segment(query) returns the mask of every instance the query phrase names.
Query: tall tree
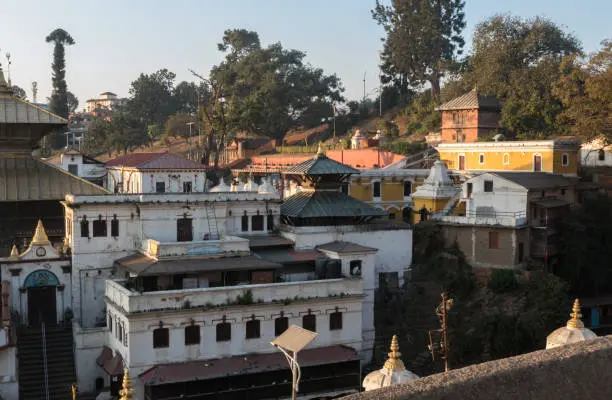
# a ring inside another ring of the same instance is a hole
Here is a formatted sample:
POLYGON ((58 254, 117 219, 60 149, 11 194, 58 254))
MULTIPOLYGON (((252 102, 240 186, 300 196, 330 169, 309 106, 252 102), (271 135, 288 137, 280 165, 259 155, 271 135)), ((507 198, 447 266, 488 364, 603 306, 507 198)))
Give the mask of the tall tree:
POLYGON ((129 91, 130 97, 127 104, 129 112, 135 116, 139 116, 145 125, 157 124, 160 128, 165 122, 168 117, 176 112, 176 103, 173 95, 175 74, 165 69, 161 69, 151 74, 142 74, 132 83, 129 91))
POLYGON ((419 87, 426 83, 430 84, 432 97, 438 102, 440 90, 440 81, 446 72, 456 61, 456 56, 461 54, 464 43, 462 32, 465 26, 465 18, 463 10, 465 4, 464 0, 393 0, 390 6, 383 4, 378 0, 372 12, 373 18, 385 29, 386 37, 382 39, 384 44, 381 58, 384 81, 395 81, 402 91, 409 86, 419 87))
POLYGON ((77 109, 79 104, 79 100, 78 99, 72 92, 69 91, 66 93, 69 115, 74 113, 77 109))
POLYGON ((176 111, 191 114, 196 113, 198 108, 200 88, 199 86, 192 82, 181 81, 173 90, 173 95, 176 107, 176 111))

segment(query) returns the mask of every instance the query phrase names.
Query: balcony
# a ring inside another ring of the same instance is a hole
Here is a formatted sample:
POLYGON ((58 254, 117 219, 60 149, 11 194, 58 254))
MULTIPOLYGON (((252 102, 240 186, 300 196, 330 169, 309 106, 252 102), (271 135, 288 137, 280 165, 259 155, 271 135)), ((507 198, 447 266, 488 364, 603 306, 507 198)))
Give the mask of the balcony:
POLYGON ((180 256, 199 256, 225 254, 230 254, 234 255, 243 254, 249 254, 250 250, 249 245, 249 240, 244 238, 232 236, 226 236, 218 240, 191 241, 187 242, 162 242, 152 239, 146 239, 141 242, 142 249, 146 255, 157 259, 180 256))
POLYGON ((259 304, 336 297, 364 295, 362 279, 342 278, 338 279, 331 279, 295 282, 218 287, 146 292, 141 293, 127 289, 124 285, 126 281, 120 280, 105 280, 105 300, 123 310, 126 314, 159 311, 165 311, 193 308, 212 308, 220 306, 259 304))
POLYGON ((480 210, 478 211, 466 210, 465 216, 443 216, 439 218, 439 221, 450 224, 474 225, 491 226, 521 227, 527 224, 526 212, 504 212, 492 210, 480 210))

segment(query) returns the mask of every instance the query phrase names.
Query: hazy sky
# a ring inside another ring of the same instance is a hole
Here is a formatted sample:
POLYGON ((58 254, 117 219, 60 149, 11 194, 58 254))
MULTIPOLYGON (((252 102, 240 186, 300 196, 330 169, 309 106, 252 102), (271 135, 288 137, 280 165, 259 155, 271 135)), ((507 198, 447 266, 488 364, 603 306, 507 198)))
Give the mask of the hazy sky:
MULTIPOLYGON (((367 92, 371 93, 377 84, 378 53, 382 31, 369 15, 375 0, 101 0, 26 0, 18 1, 0 0, 0 46, 3 64, 6 50, 12 54, 12 81, 26 90, 31 100, 31 81, 38 81, 38 102, 50 95, 51 79, 52 45, 45 42, 45 36, 58 26, 68 31, 77 43, 66 50, 68 87, 80 100, 80 108, 85 107, 85 100, 105 91, 111 91, 127 97, 130 84, 141 72, 151 72, 165 67, 177 74, 177 80, 192 80, 188 68, 205 73, 223 57, 216 47, 226 28, 243 28, 258 31, 263 45, 279 41, 287 48, 294 48, 306 52, 308 62, 340 77, 346 89, 345 95, 350 99, 361 98, 363 91, 363 76, 365 71, 367 92)), ((587 0, 579 2, 567 0, 467 0, 465 9, 467 21, 466 38, 469 47, 474 25, 495 13, 509 13, 524 17, 540 15, 548 17, 579 37, 586 51, 596 51, 604 37, 612 38, 612 0, 587 0)))

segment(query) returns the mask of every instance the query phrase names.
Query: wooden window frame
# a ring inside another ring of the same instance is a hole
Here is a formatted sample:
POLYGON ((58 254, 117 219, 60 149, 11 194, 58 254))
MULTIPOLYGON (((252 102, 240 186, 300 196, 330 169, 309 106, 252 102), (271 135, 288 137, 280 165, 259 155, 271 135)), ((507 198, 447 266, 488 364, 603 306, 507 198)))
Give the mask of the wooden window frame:
POLYGON ((489 239, 489 244, 488 248, 491 249, 499 249, 499 232, 495 231, 489 231, 488 235, 489 239))
POLYGON ((261 336, 261 321, 257 319, 253 319, 246 321, 245 328, 245 339, 259 339, 261 336))
POLYGON ((107 237, 108 231, 108 225, 106 220, 101 218, 103 217, 100 215, 97 220, 94 220, 92 226, 92 233, 93 237, 107 237))
POLYGON ((231 323, 224 321, 225 322, 221 322, 216 325, 216 342, 222 342, 231 341, 231 323))
POLYGON ((337 330, 342 330, 343 324, 343 317, 342 312, 338 311, 336 311, 329 314, 329 329, 330 331, 337 330))
POLYGON ((314 314, 304 314, 302 318, 302 327, 313 332, 316 332, 316 315, 314 314))
POLYGON ((275 319, 275 336, 278 336, 282 334, 287 329, 289 325, 289 321, 288 317, 284 316, 280 316, 275 319))
POLYGON ((201 343, 201 338, 200 325, 193 324, 185 326, 184 331, 184 343, 187 347, 187 345, 193 345, 201 343))
POLYGON ((373 198, 381 198, 382 196, 382 185, 380 181, 376 181, 372 183, 372 194, 373 198), (378 195, 377 193, 378 191, 378 195))
POLYGON ((152 334, 153 336, 153 348, 169 348, 169 338, 170 334, 168 328, 160 327, 155 329, 154 329, 152 334))

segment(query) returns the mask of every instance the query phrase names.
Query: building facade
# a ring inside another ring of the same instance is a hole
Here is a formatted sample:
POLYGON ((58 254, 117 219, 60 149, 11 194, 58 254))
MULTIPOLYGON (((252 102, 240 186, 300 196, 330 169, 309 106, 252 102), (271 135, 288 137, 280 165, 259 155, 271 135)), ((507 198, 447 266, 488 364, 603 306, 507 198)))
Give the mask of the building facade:
POLYGON ((83 154, 73 149, 70 149, 45 160, 46 161, 57 166, 62 169, 69 172, 74 175, 87 180, 99 186, 104 187, 106 186, 106 178, 107 172, 104 163, 83 154))
POLYGON ((103 116, 107 113, 114 110, 117 106, 121 104, 123 100, 121 99, 115 94, 111 92, 105 92, 100 94, 98 98, 88 99, 86 103, 86 112, 92 114, 99 116, 103 116))

